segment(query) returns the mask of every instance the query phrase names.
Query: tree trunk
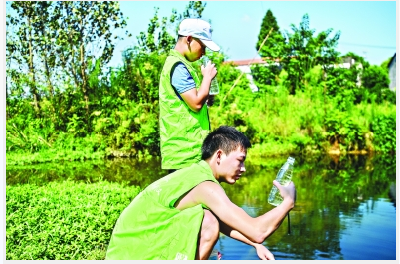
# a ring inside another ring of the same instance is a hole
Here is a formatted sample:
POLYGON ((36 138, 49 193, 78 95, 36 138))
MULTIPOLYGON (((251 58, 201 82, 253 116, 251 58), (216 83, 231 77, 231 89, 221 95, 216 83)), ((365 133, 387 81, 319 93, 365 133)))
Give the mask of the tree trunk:
POLYGON ((36 84, 35 71, 33 63, 33 50, 32 37, 31 22, 30 18, 28 18, 29 32, 29 70, 30 82, 29 87, 30 85, 30 91, 33 97, 33 101, 36 114, 40 116, 40 105, 39 107, 40 96, 37 91, 36 84))
MULTIPOLYGON (((89 89, 87 81, 86 68, 87 67, 85 59, 85 52, 84 41, 80 46, 80 62, 82 81, 82 88, 84 95, 86 107, 86 120, 88 132, 90 130, 89 113, 90 113, 89 104, 89 89)), ((80 32, 79 32, 81 36, 83 35, 84 23, 83 19, 80 20, 81 28, 80 32)))
MULTIPOLYGON (((45 73, 48 85, 49 92, 50 98, 53 98, 54 94, 54 88, 51 81, 51 76, 49 67, 48 62, 48 58, 45 53, 48 50, 44 50, 42 54, 43 54, 43 58, 45 69, 45 73)), ((45 30, 43 26, 42 31, 42 36, 46 38, 47 38, 47 35, 45 30)))
MULTIPOLYGON (((6 75, 6 104, 7 106, 8 99, 8 86, 7 73, 6 75)), ((8 109, 6 106, 6 119, 10 118, 9 117, 9 114, 8 109)))

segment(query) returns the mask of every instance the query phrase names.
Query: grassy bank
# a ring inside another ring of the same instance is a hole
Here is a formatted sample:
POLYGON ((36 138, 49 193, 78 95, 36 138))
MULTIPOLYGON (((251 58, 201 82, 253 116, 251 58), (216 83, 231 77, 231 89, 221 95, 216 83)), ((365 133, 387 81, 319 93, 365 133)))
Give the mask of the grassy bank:
MULTIPOLYGON (((292 154, 322 154, 326 153, 341 154, 352 153, 370 154, 377 153, 394 154, 396 150, 396 105, 389 103, 378 104, 374 103, 346 104, 345 109, 336 108, 337 103, 330 100, 324 100, 322 93, 316 93, 311 96, 312 92, 308 91, 294 95, 289 95, 284 87, 275 87, 275 90, 265 93, 252 93, 242 89, 235 90, 224 99, 224 94, 228 93, 229 87, 222 84, 223 93, 217 97, 215 105, 209 109, 212 129, 222 125, 232 125, 247 135, 254 146, 249 152, 262 157, 292 154)), ((71 161, 96 160, 113 157, 134 157, 139 160, 146 159, 150 157, 159 156, 159 148, 158 123, 140 123, 140 132, 131 132, 127 127, 122 135, 119 128, 105 132, 96 132, 80 135, 73 132, 59 132, 46 137, 39 128, 27 127, 22 131, 13 128, 13 120, 9 120, 7 124, 7 142, 6 165, 23 165, 52 162, 71 161)), ((132 110, 126 108, 127 113, 132 110)))
POLYGON ((6 260, 44 260, 48 259, 55 260, 66 259, 70 260, 97 259, 104 259, 106 250, 115 222, 122 211, 139 192, 138 187, 124 185, 102 181, 92 184, 78 183, 70 181, 48 183, 43 186, 28 184, 12 186, 6 186, 6 260))

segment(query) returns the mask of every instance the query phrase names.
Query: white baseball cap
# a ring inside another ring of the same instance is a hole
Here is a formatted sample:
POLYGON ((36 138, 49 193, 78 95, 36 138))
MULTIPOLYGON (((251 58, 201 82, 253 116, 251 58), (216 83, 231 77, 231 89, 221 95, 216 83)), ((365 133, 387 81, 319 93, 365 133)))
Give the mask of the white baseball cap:
POLYGON ((189 18, 182 20, 179 26, 178 35, 185 36, 191 36, 200 39, 203 44, 208 48, 213 51, 219 51, 220 47, 212 41, 211 36, 211 25, 207 22, 201 19, 195 18, 189 18))

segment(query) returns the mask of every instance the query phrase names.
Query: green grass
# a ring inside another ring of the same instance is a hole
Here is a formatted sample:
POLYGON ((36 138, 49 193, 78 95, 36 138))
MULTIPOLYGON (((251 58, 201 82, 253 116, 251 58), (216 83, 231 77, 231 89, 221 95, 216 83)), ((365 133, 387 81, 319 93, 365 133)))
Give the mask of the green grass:
POLYGON ((6 260, 73 260, 104 259, 107 246, 115 223, 121 212, 140 191, 139 187, 124 185, 102 181, 90 184, 66 181, 62 182, 53 182, 43 186, 29 184, 12 186, 6 186, 6 260))

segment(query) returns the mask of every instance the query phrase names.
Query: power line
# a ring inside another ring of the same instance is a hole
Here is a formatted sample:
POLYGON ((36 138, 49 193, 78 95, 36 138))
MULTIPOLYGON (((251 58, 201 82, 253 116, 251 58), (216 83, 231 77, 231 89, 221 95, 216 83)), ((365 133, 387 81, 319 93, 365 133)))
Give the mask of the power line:
POLYGON ((396 49, 396 47, 383 46, 369 45, 359 44, 353 43, 339 42, 339 45, 347 45, 358 46, 369 47, 374 48, 389 49, 396 49))

